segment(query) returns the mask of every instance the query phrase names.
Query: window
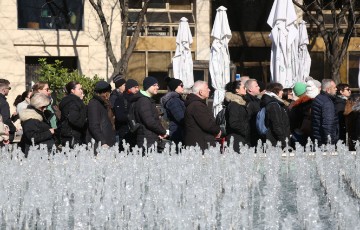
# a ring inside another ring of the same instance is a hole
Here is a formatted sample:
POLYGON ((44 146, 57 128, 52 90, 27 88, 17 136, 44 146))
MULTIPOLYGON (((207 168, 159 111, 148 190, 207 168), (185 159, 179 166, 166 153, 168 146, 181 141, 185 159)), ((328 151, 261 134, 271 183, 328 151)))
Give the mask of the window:
POLYGON ((142 7, 142 0, 130 0, 129 3, 129 9, 141 9, 142 7))
POLYGON ((169 0, 169 6, 171 10, 191 10, 191 0, 169 0))
POLYGON ((359 70, 360 62, 360 52, 349 52, 348 55, 348 82, 351 88, 357 88, 359 87, 358 76, 359 78, 360 68, 359 70))
MULTIPOLYGON (((176 36, 179 22, 182 17, 186 17, 188 20, 190 28, 192 35, 195 35, 195 17, 193 12, 195 8, 192 0, 151 0, 149 3, 149 7, 144 17, 144 27, 141 32, 140 36, 176 36)), ((128 36, 131 36, 134 32, 139 15, 141 7, 143 6, 143 0, 133 1, 133 3, 129 13, 128 36)))
POLYGON ((83 0, 18 0, 18 28, 45 29, 63 29, 78 30, 82 30, 83 18, 83 0))
POLYGON ((164 0, 151 0, 149 3, 149 8, 165 8, 166 6, 166 1, 164 0))
POLYGON ((325 53, 323 52, 310 52, 310 55, 312 63, 316 63, 316 65, 314 64, 311 65, 310 74, 313 78, 320 81, 321 82, 325 75, 324 68, 325 70, 325 53))
POLYGON ((26 89, 31 89, 32 85, 33 82, 37 82, 38 80, 39 75, 37 72, 40 68, 39 59, 42 58, 46 58, 47 63, 50 64, 54 64, 56 59, 62 61, 62 67, 67 68, 69 72, 73 71, 77 69, 78 69, 78 57, 74 56, 73 57, 69 56, 55 56, 51 57, 47 56, 26 56, 25 59, 25 73, 26 85, 26 89))

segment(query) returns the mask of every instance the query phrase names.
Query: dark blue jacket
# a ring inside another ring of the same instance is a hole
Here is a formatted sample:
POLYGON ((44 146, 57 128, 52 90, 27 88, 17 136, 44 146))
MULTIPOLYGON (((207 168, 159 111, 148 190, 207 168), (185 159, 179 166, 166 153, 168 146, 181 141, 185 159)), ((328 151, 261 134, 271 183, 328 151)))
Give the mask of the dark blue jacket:
POLYGON ((314 99, 312 105, 312 118, 313 138, 318 140, 319 145, 328 143, 328 136, 330 136, 332 145, 338 141, 339 137, 339 131, 338 116, 337 116, 334 104, 335 97, 330 95, 323 91, 314 99))
POLYGON ((162 106, 166 109, 166 115, 169 120, 170 139, 176 143, 183 142, 184 128, 184 120, 185 110, 186 108, 184 102, 182 98, 178 93, 174 92, 169 92, 161 98, 161 102, 162 106))

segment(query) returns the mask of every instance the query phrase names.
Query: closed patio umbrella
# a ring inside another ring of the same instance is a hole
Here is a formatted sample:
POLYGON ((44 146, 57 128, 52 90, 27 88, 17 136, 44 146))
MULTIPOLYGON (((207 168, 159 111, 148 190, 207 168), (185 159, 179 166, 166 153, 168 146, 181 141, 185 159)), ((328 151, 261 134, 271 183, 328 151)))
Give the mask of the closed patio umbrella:
POLYGON ((297 18, 294 6, 291 0, 275 0, 273 5, 267 22, 272 29, 270 35, 270 39, 272 40, 271 59, 270 67, 271 75, 271 81, 281 83, 285 88, 292 87, 297 80, 298 44, 298 31, 295 23, 297 18))
POLYGON ((209 66, 210 76, 211 74, 212 85, 215 90, 214 95, 213 107, 214 117, 222 108, 222 103, 224 99, 225 93, 225 86, 230 80, 230 57, 229 53, 228 44, 232 36, 227 17, 226 8, 221 5, 217 10, 217 11, 211 34, 211 36, 213 39, 210 56, 209 66))
POLYGON ((311 59, 310 54, 309 54, 307 45, 309 44, 309 40, 307 31, 306 27, 306 23, 307 22, 303 21, 299 24, 299 45, 298 50, 299 48, 298 55, 298 81, 300 81, 305 82, 305 78, 309 76, 310 75, 311 59))
POLYGON ((194 83, 193 70, 193 62, 191 52, 191 45, 193 41, 192 35, 189 26, 187 18, 183 17, 180 20, 178 31, 176 39, 176 49, 175 54, 173 58, 173 68, 174 78, 178 79, 182 81, 186 90, 192 87, 194 83))

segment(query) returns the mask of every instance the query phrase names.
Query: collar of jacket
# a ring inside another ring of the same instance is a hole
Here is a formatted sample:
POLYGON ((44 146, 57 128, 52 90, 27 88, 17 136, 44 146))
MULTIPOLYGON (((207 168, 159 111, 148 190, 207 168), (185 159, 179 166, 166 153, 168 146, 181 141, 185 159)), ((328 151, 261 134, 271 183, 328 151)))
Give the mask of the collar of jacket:
POLYGON ((246 105, 246 101, 244 99, 242 95, 235 94, 231 92, 226 92, 225 97, 225 101, 226 101, 230 103, 230 102, 234 102, 240 105, 246 105))
POLYGON ((0 97, 5 98, 3 99, 7 100, 6 96, 4 94, 0 93, 0 97))
POLYGON ((104 99, 99 96, 95 94, 94 94, 93 98, 98 101, 106 108, 106 104, 104 100, 102 100, 104 99))
POLYGON ((336 99, 336 95, 332 95, 330 94, 325 91, 321 90, 320 94, 322 94, 329 97, 330 99, 334 101, 336 99))
POLYGON ((146 91, 140 90, 140 93, 145 96, 151 98, 151 95, 146 91))

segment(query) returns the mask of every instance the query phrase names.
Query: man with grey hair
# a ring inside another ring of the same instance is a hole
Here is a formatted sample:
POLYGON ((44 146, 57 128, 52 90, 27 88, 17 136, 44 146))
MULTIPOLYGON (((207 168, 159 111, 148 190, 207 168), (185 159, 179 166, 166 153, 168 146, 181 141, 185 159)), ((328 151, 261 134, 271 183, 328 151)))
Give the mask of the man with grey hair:
POLYGON ((246 92, 245 99, 247 103, 247 111, 249 115, 250 121, 249 119, 250 127, 250 146, 252 147, 256 146, 258 141, 260 138, 256 128, 256 117, 259 110, 260 112, 260 98, 259 100, 258 96, 260 93, 260 88, 257 82, 258 81, 254 79, 250 79, 245 82, 245 86, 246 92))
POLYGON ((9 128, 9 141, 12 142, 14 138, 14 133, 16 132, 16 128, 14 125, 11 120, 10 111, 10 107, 6 97, 11 89, 10 84, 10 82, 6 79, 0 79, 0 113, 2 117, 4 124, 6 124, 9 128))
POLYGON ((221 136, 220 126, 216 124, 215 119, 211 111, 208 107, 206 103, 206 99, 209 98, 210 90, 207 82, 203 81, 196 81, 192 89, 192 93, 188 95, 185 105, 186 107, 184 120, 185 126, 185 135, 184 144, 187 146, 194 146, 199 145, 202 150, 208 149, 208 145, 215 146, 215 140, 221 136))
POLYGON ((319 145, 330 143, 335 145, 339 138, 339 128, 338 117, 336 113, 334 102, 337 89, 335 82, 331 79, 322 79, 321 89, 322 89, 319 95, 317 95, 312 104, 311 110, 313 134, 313 138, 317 140, 319 145))

